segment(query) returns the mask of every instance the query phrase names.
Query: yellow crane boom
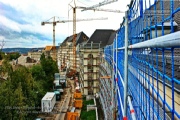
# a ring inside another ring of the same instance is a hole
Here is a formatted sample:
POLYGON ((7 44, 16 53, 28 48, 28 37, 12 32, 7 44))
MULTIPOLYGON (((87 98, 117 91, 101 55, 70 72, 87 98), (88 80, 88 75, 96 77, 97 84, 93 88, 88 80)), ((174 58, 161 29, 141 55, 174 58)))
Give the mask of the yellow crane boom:
POLYGON ((73 64, 76 71, 76 22, 85 21, 100 20, 105 20, 109 19, 107 17, 95 18, 81 19, 77 19, 76 21, 75 7, 73 10, 73 20, 58 20, 54 19, 56 18, 55 16, 46 21, 42 21, 41 24, 42 26, 46 24, 53 24, 53 49, 54 47, 53 52, 53 59, 56 60, 56 56, 55 41, 55 27, 57 23, 60 23, 73 22, 73 36, 74 34, 73 39, 73 56, 74 54, 73 60, 73 64), (53 21, 49 21, 51 20, 53 19, 53 21))

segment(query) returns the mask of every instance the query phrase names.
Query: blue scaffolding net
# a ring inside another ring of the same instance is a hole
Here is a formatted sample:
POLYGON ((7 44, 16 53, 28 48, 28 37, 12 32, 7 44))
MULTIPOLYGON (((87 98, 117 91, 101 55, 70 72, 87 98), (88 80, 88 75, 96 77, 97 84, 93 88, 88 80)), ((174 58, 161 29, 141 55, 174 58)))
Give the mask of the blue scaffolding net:
POLYGON ((105 59, 109 64, 113 66, 114 70, 114 79, 116 94, 115 98, 117 102, 117 119, 120 120, 126 119, 124 117, 125 115, 128 120, 133 120, 132 113, 134 113, 136 119, 141 120, 157 120, 155 119, 162 120, 180 119, 180 18, 180 0, 134 0, 130 3, 127 17, 128 23, 128 83, 127 94, 128 95, 124 96, 125 85, 124 76, 125 42, 125 27, 122 23, 117 33, 117 36, 113 44, 105 47, 104 51, 105 59), (127 115, 124 114, 124 97, 128 96, 132 97, 131 98, 132 104, 134 109, 131 109, 127 101, 127 115))

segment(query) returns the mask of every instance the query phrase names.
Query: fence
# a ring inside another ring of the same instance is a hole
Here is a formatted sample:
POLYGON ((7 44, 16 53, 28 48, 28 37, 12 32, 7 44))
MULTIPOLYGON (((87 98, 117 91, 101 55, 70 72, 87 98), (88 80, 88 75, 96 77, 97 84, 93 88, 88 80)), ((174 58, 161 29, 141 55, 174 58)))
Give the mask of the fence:
POLYGON ((118 119, 123 120, 127 115, 128 120, 134 119, 131 115, 135 113, 135 118, 141 120, 146 119, 150 120, 159 119, 167 120, 174 119, 180 119, 180 61, 180 4, 179 0, 132 0, 129 6, 129 9, 126 16, 117 33, 117 36, 112 45, 106 46, 104 50, 105 58, 108 63, 113 66, 114 70, 114 84, 116 92, 115 99, 117 99, 118 119), (131 96, 134 110, 130 110, 130 105, 129 107, 128 102, 127 96, 131 96), (128 66, 125 65, 127 60, 128 66))

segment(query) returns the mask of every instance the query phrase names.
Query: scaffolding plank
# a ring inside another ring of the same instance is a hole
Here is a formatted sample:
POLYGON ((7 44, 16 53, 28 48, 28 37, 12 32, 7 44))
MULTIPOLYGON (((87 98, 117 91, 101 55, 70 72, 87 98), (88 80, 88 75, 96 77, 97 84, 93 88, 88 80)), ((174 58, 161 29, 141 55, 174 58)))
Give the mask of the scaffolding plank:
POLYGON ((112 77, 110 76, 103 76, 99 78, 106 79, 110 79, 112 77))

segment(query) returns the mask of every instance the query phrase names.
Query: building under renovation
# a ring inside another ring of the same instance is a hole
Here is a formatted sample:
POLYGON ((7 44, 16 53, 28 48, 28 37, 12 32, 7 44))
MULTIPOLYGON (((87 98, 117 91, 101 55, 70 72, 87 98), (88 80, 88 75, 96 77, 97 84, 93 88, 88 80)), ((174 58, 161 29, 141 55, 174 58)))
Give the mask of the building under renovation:
MULTIPOLYGON (((73 67, 73 56, 74 58, 73 51, 73 35, 68 37, 60 44, 57 54, 59 67, 60 66, 61 66, 61 70, 66 67, 67 63, 69 63, 69 65, 72 69, 73 67)), ((81 32, 77 34, 76 39, 76 46, 80 43, 86 42, 89 38, 84 32, 81 32)), ((77 67, 78 68, 79 57, 77 53, 76 55, 77 67)))
POLYGON ((103 47, 112 43, 115 37, 115 31, 113 30, 95 30, 95 31, 86 43, 81 43, 79 46, 79 52, 78 52, 80 60, 79 69, 79 78, 81 85, 81 90, 84 95, 94 95, 94 94, 99 92, 99 87, 100 75, 101 77, 99 70, 100 60, 100 56, 103 52, 103 47))
MULTIPOLYGON (((94 94, 99 92, 99 84, 100 76, 101 76, 99 72, 100 62, 100 56, 103 52, 103 48, 107 45, 110 45, 113 41, 114 40, 116 31, 112 30, 107 30, 103 29, 105 30, 96 30, 92 35, 90 38, 82 32, 78 33, 76 39, 76 48, 77 52, 76 56, 77 66, 77 71, 79 72, 79 76, 80 88, 83 94, 86 95, 94 95, 94 94)), ((69 36, 71 37, 67 37, 60 46, 58 52, 58 59, 59 63, 61 66, 61 70, 63 70, 64 66, 65 68, 68 62, 71 69, 72 67, 73 69, 73 57, 74 57, 72 48, 72 44, 73 36, 69 36)))

